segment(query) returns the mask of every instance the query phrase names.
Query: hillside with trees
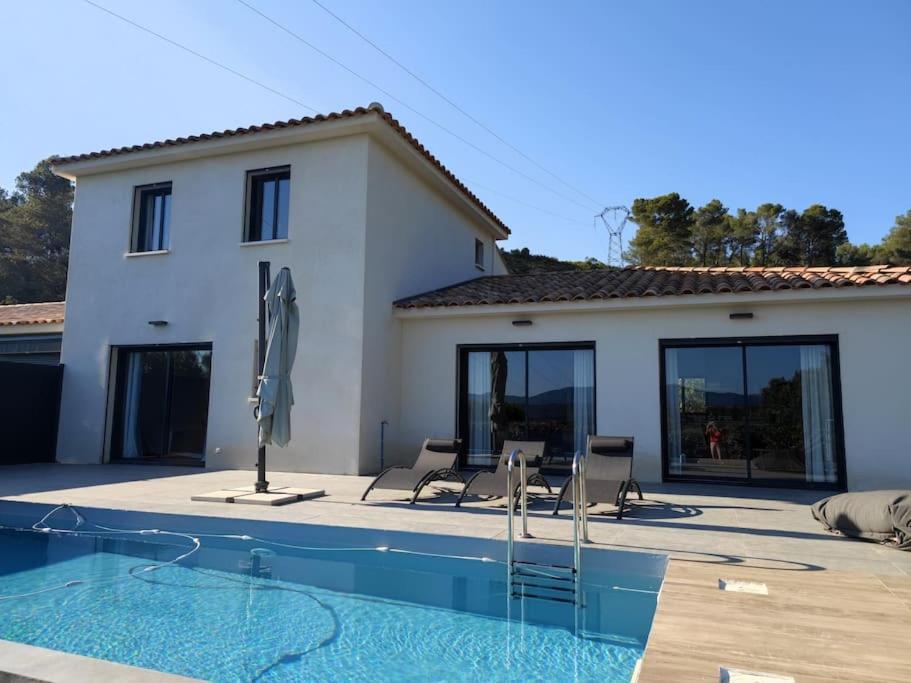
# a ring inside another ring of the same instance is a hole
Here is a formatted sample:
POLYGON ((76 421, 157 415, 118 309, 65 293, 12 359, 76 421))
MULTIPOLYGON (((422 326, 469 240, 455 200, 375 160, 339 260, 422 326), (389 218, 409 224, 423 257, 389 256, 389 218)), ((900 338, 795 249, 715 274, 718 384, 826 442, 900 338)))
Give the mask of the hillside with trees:
POLYGON ((531 253, 527 247, 508 251, 504 250, 499 251, 511 274, 525 274, 575 270, 593 270, 607 268, 606 264, 592 257, 587 258, 582 261, 565 261, 549 256, 531 253))

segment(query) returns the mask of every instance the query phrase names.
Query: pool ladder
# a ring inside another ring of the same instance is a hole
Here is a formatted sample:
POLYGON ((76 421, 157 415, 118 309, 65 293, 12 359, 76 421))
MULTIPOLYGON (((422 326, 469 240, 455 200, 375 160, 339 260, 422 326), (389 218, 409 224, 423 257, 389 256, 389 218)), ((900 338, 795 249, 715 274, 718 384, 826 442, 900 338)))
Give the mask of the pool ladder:
POLYGON ((510 600, 527 598, 572 604, 578 609, 583 607, 581 544, 589 542, 588 531, 585 480, 585 454, 580 451, 575 454, 572 465, 573 519, 573 560, 571 566, 516 560, 514 550, 514 496, 513 475, 517 459, 519 463, 520 475, 519 489, 522 524, 521 538, 532 538, 527 529, 527 482, 525 453, 520 449, 516 449, 510 454, 507 465, 507 488, 509 504, 507 518, 507 591, 510 600))

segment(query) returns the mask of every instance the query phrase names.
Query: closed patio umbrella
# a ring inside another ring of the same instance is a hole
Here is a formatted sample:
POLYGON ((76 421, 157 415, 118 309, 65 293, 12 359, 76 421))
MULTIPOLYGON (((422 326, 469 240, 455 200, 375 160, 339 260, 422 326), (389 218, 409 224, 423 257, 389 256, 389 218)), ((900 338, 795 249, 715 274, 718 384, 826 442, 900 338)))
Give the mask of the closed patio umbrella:
POLYGON ((264 364, 257 390, 260 405, 256 416, 259 429, 259 446, 272 445, 283 447, 291 440, 290 411, 294 402, 290 376, 296 353, 299 328, 299 314, 296 302, 296 294, 290 271, 286 266, 280 270, 265 295, 265 302, 268 313, 268 324, 264 364))

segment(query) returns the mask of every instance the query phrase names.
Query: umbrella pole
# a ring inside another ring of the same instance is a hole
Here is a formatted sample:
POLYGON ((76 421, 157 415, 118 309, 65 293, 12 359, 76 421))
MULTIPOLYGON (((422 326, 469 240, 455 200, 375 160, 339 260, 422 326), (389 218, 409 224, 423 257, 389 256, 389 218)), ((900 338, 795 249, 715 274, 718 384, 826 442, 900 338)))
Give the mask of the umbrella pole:
MULTIPOLYGON (((266 346, 266 311, 265 296, 271 283, 270 270, 270 262, 262 261, 258 263, 259 269, 258 331, 258 368, 257 377, 260 382, 264 369, 266 346)), ((257 480, 255 484, 255 492, 260 493, 267 492, 269 483, 266 479, 266 447, 262 445, 258 448, 257 471, 257 480)))

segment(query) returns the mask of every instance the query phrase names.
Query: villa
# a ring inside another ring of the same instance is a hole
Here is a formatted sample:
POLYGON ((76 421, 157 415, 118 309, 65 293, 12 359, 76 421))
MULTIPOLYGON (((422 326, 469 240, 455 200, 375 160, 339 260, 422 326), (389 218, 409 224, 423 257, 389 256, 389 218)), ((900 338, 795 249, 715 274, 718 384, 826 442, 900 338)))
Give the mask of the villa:
POLYGON ((204 465, 211 470, 253 467, 257 437, 249 399, 255 386, 257 261, 290 267, 296 282, 302 326, 293 378, 296 401, 289 447, 270 450, 270 468, 291 472, 368 474, 394 463, 410 463, 427 435, 461 438, 460 467, 487 467, 505 438, 546 441, 545 468, 564 469, 589 434, 624 434, 635 438, 635 476, 640 482, 700 481, 832 489, 911 486, 905 390, 911 383, 911 268, 632 268, 510 276, 496 247, 511 231, 381 106, 55 159, 55 172, 77 182, 62 357, 64 371, 57 458, 64 463, 132 462, 204 465))
POLYGON ((608 683, 890 681, 911 680, 905 640, 911 615, 911 539, 911 494, 892 490, 846 496, 886 499, 892 527, 869 529, 880 545, 841 538, 808 514, 813 503, 839 515, 839 491, 911 486, 907 444, 911 267, 821 268, 624 268, 510 275, 498 248, 510 230, 379 104, 369 108, 55 159, 54 172, 77 182, 66 302, 5 307, 0 310, 0 369, 12 387, 4 402, 4 473, 0 489, 0 674, 17 680, 70 681, 600 680, 608 683), (256 493, 258 342, 260 265, 291 269, 301 324, 292 376, 291 442, 267 449, 271 493, 256 493))

